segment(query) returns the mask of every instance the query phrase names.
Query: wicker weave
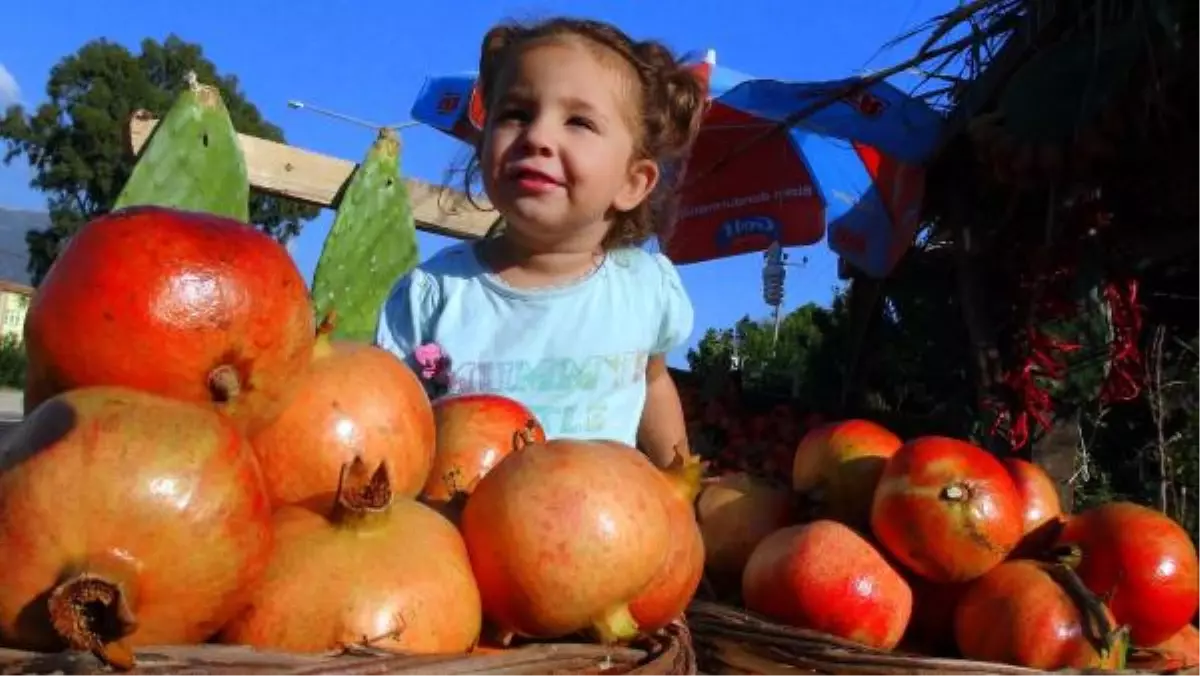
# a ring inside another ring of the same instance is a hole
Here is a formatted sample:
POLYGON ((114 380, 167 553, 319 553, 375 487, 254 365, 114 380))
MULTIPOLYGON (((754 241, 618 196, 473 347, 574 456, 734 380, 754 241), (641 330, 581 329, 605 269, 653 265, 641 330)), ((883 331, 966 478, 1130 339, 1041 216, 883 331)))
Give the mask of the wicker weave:
MULTIPOLYGON (((240 646, 208 645, 155 647, 137 650, 137 665, 130 674, 312 674, 333 673, 357 675, 438 673, 453 674, 696 674, 696 661, 687 626, 677 622, 659 636, 631 647, 604 647, 592 644, 540 643, 486 654, 437 656, 405 656, 373 650, 355 649, 334 654, 306 655, 260 651, 240 646)), ((0 649, 0 674, 60 673, 69 674, 112 674, 111 670, 85 652, 39 653, 0 649)))
MULTIPOLYGON (((688 610, 687 617, 700 670, 707 674, 982 674, 1019 675, 1046 673, 1041 671, 999 663, 930 657, 877 650, 858 643, 817 632, 775 624, 746 611, 713 602, 695 601, 688 610)), ((1094 674, 1113 674, 1100 670, 1088 670, 1094 674)), ((1152 673, 1131 670, 1119 673, 1152 673)), ((1060 670, 1054 673, 1081 673, 1060 670)))

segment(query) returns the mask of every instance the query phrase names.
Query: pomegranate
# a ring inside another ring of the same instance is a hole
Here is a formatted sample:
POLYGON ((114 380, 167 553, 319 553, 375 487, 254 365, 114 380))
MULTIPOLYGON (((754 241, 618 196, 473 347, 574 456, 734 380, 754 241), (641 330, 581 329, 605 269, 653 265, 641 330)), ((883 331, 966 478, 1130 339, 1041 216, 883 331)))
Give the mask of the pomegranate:
POLYGON ((1006 458, 1002 462, 1014 482, 1023 504, 1023 518, 1022 539, 1012 555, 1030 558, 1036 558, 1052 546, 1062 526, 1063 518, 1058 492, 1055 483, 1043 469, 1033 463, 1017 458, 1006 458))
POLYGON ((810 517, 833 519, 865 532, 869 527, 872 497, 887 461, 902 445, 901 439, 878 424, 865 420, 849 420, 824 425, 811 431, 802 438, 794 456, 792 475, 793 489, 804 497, 811 509, 810 517))
POLYGON ((780 529, 763 539, 754 550, 745 568, 743 578, 743 597, 747 608, 782 623, 823 632, 885 650, 895 648, 902 636, 912 611, 912 592, 902 576, 859 534, 844 524, 829 520, 819 521, 780 529))
POLYGON ((299 505, 283 506, 274 516, 277 545, 266 574, 246 610, 221 631, 221 641, 294 652, 319 652, 364 642, 373 647, 419 654, 461 653, 470 650, 479 636, 481 625, 480 599, 464 544, 456 528, 433 509, 411 499, 393 497, 386 460, 372 473, 362 459, 357 457, 343 467, 336 500, 329 514, 321 514, 299 505))
POLYGON ((664 628, 683 613, 695 594, 704 572, 705 551, 703 539, 695 516, 694 505, 704 467, 697 457, 677 455, 672 465, 662 473, 664 493, 670 521, 670 532, 667 555, 654 576, 637 597, 629 603, 630 612, 642 632, 652 632, 664 628))
POLYGON ((962 582, 978 577, 1004 559, 1022 537, 1023 503, 1011 478, 999 460, 977 446, 950 438, 927 436, 909 441, 900 448, 885 468, 874 497, 870 526, 881 546, 902 565, 934 582, 962 582))
POLYGON ((707 483, 703 488, 696 503, 696 510, 705 548, 706 568, 717 584, 731 582, 739 586, 746 563, 755 547, 769 534, 793 523, 793 497, 789 490, 776 487, 744 473, 732 473, 707 483))
POLYGON ((1070 574, 1068 570, 1029 560, 1011 560, 997 566, 970 584, 962 594, 955 612, 955 638, 963 656, 970 659, 1001 662, 1043 670, 1099 668, 1119 669, 1123 666, 1126 638, 1114 630, 1113 617, 1093 595, 1090 600, 1077 597, 1082 588, 1074 589, 1064 576, 1070 574))
POLYGON ((605 644, 631 638, 640 632, 628 606, 657 574, 667 556, 672 529, 660 471, 638 450, 613 443, 559 439, 526 446, 504 460, 480 480, 464 508, 461 527, 481 595, 485 615, 503 634, 539 638, 553 638, 589 629, 605 644))
POLYGON ((470 393, 439 398, 432 404, 436 431, 436 451, 432 469, 421 493, 422 499, 433 506, 444 506, 456 501, 462 504, 480 479, 513 450, 525 444, 545 442, 544 429, 531 411, 518 401, 495 394, 470 393))
POLYGON ((956 583, 942 584, 931 582, 917 575, 905 576, 913 593, 913 608, 911 618, 901 645, 921 653, 933 655, 954 656, 958 650, 954 638, 954 616, 958 601, 971 583, 956 583))
POLYGON ((1194 625, 1188 624, 1165 641, 1148 648, 1138 648, 1131 654, 1127 668, 1153 672, 1200 673, 1200 633, 1194 625))
POLYGON ((1166 640, 1185 626, 1197 611, 1200 591, 1200 568, 1195 547, 1182 527, 1161 512, 1129 502, 1114 502, 1092 508, 1074 516, 1068 521, 1059 538, 1059 546, 1078 553, 1077 573, 1087 587, 1105 599, 1119 623, 1129 625, 1133 642, 1138 645, 1153 645, 1166 640))
POLYGON ((356 343, 330 340, 331 319, 321 323, 308 374, 299 381, 287 407, 275 420, 251 437, 274 505, 307 502, 322 512, 334 499, 340 466, 358 456, 372 465, 387 460, 389 486, 396 495, 415 497, 427 480, 433 461, 435 429, 430 401, 417 377, 406 364, 382 348, 356 343))
POLYGON ((46 651, 68 647, 91 651, 113 666, 132 666, 132 645, 197 643, 206 639, 241 609, 265 568, 272 544, 269 502, 250 447, 232 422, 208 408, 124 388, 94 387, 69 391, 43 402, 20 426, 0 439, 0 549, 6 555, 0 591, 0 632, 9 646, 46 651))
POLYGON ((314 324, 305 283, 285 248, 251 226, 223 217, 150 206, 129 208, 92 220, 76 234, 43 281, 29 308, 24 331, 30 371, 25 390, 25 412, 61 391, 96 385, 124 386, 194 403, 210 404, 232 416, 245 430, 252 430, 276 416, 308 361, 313 343, 314 324))

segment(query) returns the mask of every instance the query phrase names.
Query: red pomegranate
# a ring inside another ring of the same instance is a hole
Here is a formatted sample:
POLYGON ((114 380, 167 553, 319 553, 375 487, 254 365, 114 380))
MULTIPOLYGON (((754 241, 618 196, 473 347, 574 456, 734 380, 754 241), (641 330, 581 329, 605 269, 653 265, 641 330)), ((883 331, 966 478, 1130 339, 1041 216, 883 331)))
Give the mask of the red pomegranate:
POLYGON ((1132 641, 1138 645, 1154 645, 1169 638, 1190 622, 1200 603, 1200 568, 1195 547, 1184 529, 1161 512, 1129 502, 1116 502, 1097 506, 1074 516, 1068 521, 1059 538, 1059 546, 1077 551, 1079 558, 1076 572, 1089 589, 1106 600, 1118 623, 1130 625, 1132 641))
POLYGON ((274 516, 277 545, 264 579, 245 611, 221 631, 221 641, 292 652, 320 652, 364 642, 373 647, 417 654, 466 653, 478 639, 481 625, 480 599, 464 544, 456 528, 434 510, 409 498, 393 498, 387 469, 381 464, 373 474, 359 457, 343 467, 335 504, 330 514, 321 514, 299 505, 281 507, 274 516))
POLYGON ((823 632, 885 650, 893 649, 902 637, 912 609, 912 593, 907 583, 862 536, 843 524, 829 520, 819 520, 808 524, 787 527, 773 533, 759 543, 746 565, 743 577, 743 598, 747 608, 782 623, 823 632))
POLYGON ((872 498, 880 476, 888 460, 902 445, 901 439, 878 424, 865 420, 848 420, 826 424, 811 431, 802 438, 794 456, 792 475, 792 488, 804 497, 811 510, 810 517, 833 519, 865 532, 869 527, 872 498))
POLYGON ((537 638, 551 638, 591 629, 602 642, 610 643, 636 636, 640 630, 628 607, 657 573, 667 555, 672 526, 659 470, 635 449, 614 444, 559 439, 524 447, 501 462, 477 484, 463 511, 461 528, 481 595, 485 615, 502 633, 537 638))
POLYGON ((457 498, 462 503, 483 476, 515 449, 529 443, 545 442, 544 429, 531 411, 518 401, 500 395, 473 393, 438 398, 432 405, 436 431, 436 451, 432 468, 421 494, 423 501, 438 507, 448 505, 457 498))
POLYGON ((319 511, 324 511, 335 497, 339 468, 357 456, 374 465, 386 460, 390 474, 389 485, 396 495, 416 497, 428 477, 433 460, 435 430, 431 404, 419 380, 407 365, 382 348, 356 343, 329 340, 329 322, 324 322, 315 346, 310 370, 298 383, 288 405, 276 419, 251 437, 274 505, 308 502, 319 511))
POLYGON ((790 491, 770 485, 745 473, 732 473, 708 482, 704 485, 696 503, 696 512, 705 548, 706 568, 717 583, 730 583, 740 586, 743 569, 752 552, 762 539, 777 530, 793 523, 793 497, 790 491))
POLYGON ((1002 462, 1014 482, 1024 506, 1023 517, 1022 539, 1013 554, 1034 559, 1053 544, 1064 521, 1056 485, 1046 472, 1037 465, 1019 458, 1006 458, 1002 462))
POLYGON ((265 568, 272 544, 269 503, 248 443, 231 422, 211 409, 124 388, 98 387, 71 390, 44 402, 16 429, 0 439, 0 550, 6 553, 0 593, 0 632, 8 646, 47 651, 68 647, 92 651, 111 665, 131 666, 133 645, 194 643, 204 641, 241 609, 265 568))
POLYGON ((677 455, 674 463, 661 474, 670 523, 670 533, 667 554, 656 573, 629 606, 630 612, 642 632, 653 632, 665 627, 682 614, 694 596, 704 573, 705 554, 703 538, 696 520, 694 505, 699 489, 704 466, 695 456, 682 457, 677 455))
POLYGON ((1113 627, 1112 616, 1094 596, 1089 605, 1073 597, 1069 590, 1055 575, 1051 566, 1030 560, 1011 560, 997 566, 970 584, 960 598, 955 615, 955 638, 963 656, 970 659, 1008 663, 1043 670, 1099 668, 1118 669, 1123 665, 1126 639, 1116 631, 1100 637, 1088 628, 1106 625, 1113 627))
POLYGON ((76 234, 43 281, 29 309, 24 332, 30 370, 25 389, 25 412, 61 391, 96 385, 124 386, 193 403, 208 403, 231 415, 245 429, 253 430, 276 415, 308 362, 313 344, 314 325, 305 282, 284 247, 249 225, 221 217, 157 207, 133 207, 94 219, 76 234))
POLYGON ((1189 624, 1165 641, 1147 648, 1138 648, 1133 651, 1127 664, 1127 668, 1149 672, 1196 673, 1200 672, 1200 633, 1195 625, 1189 624))
POLYGON ((971 583, 956 583, 942 584, 931 582, 915 574, 905 576, 913 593, 913 611, 901 646, 925 654, 952 657, 958 653, 954 637, 954 616, 958 601, 971 583))
POLYGON ((871 528, 881 546, 904 566, 932 581, 945 583, 966 581, 981 575, 1004 559, 1022 537, 1023 503, 1011 478, 1000 461, 982 449, 965 442, 943 437, 929 436, 913 439, 900 448, 885 468, 874 497, 871 528))

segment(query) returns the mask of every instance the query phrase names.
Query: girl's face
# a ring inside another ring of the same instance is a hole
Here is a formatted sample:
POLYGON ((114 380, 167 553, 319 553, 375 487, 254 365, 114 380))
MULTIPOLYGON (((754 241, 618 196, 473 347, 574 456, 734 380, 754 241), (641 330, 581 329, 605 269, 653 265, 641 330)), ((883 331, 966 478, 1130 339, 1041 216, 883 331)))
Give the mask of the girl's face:
POLYGON ((547 246, 567 244, 595 248, 608 231, 613 211, 627 211, 637 206, 650 192, 659 176, 655 162, 636 158, 638 112, 636 108, 635 73, 619 62, 619 55, 603 53, 601 48, 576 39, 545 41, 523 48, 500 76, 497 93, 491 105, 481 155, 482 176, 488 196, 515 233, 532 244, 547 246))

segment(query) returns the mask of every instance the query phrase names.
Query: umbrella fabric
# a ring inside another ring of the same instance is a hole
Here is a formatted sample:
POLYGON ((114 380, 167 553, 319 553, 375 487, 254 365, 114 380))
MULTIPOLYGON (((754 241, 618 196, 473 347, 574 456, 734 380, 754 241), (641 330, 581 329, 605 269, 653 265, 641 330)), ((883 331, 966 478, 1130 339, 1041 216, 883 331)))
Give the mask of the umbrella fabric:
MULTIPOLYGON (((857 78, 826 82, 798 83, 758 79, 717 64, 712 50, 691 60, 697 73, 707 82, 711 102, 682 178, 678 218, 670 240, 661 244, 665 253, 680 265, 765 250, 775 240, 785 247, 811 245, 826 237, 830 248, 849 263, 873 277, 885 277, 910 245, 917 228, 924 189, 923 163, 932 151, 943 123, 939 114, 884 81, 815 111, 792 129, 773 132, 779 121, 859 82, 857 78)), ((475 86, 475 73, 428 77, 411 109, 412 118, 467 141, 474 139, 483 123, 483 108, 475 86)))
POLYGON ((484 121, 484 109, 476 85, 476 72, 432 77, 427 78, 417 96, 410 113, 413 119, 469 142, 480 132, 484 121))
POLYGON ((695 262, 766 249, 774 240, 786 246, 811 245, 827 234, 828 246, 855 267, 874 277, 886 276, 911 243, 918 224, 924 189, 923 163, 935 146, 943 118, 922 103, 885 82, 874 83, 861 91, 812 112, 791 130, 777 130, 778 122, 860 82, 857 78, 826 82, 797 83, 755 79, 727 68, 710 65, 709 93, 712 100, 687 169, 675 234, 664 248, 676 263, 695 262))

